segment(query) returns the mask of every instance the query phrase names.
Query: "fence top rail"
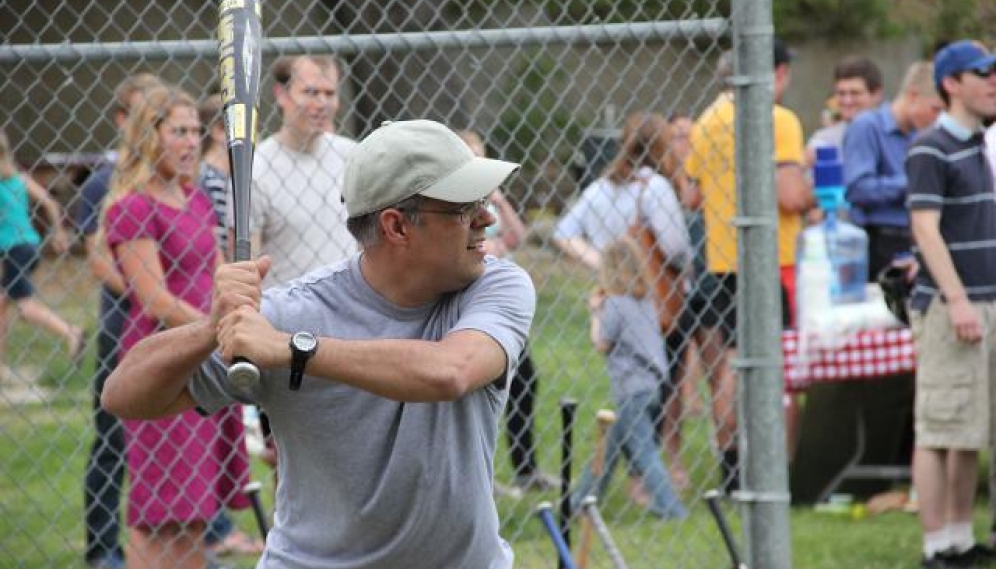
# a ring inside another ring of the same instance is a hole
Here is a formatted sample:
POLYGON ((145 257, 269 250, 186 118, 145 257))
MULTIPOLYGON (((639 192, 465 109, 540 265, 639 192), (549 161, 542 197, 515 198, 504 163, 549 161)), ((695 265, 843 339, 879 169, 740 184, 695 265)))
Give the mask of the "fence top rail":
MULTIPOLYGON (((344 54, 392 51, 479 47, 508 47, 552 43, 588 44, 704 37, 715 38, 729 34, 729 21, 721 18, 687 20, 475 30, 405 32, 378 34, 265 38, 262 45, 263 53, 272 55, 299 52, 344 54)), ((0 64, 14 64, 26 62, 71 62, 138 59, 155 60, 173 58, 204 58, 217 56, 217 42, 213 39, 196 40, 172 40, 137 42, 111 42, 39 44, 9 44, 0 46, 0 64)))

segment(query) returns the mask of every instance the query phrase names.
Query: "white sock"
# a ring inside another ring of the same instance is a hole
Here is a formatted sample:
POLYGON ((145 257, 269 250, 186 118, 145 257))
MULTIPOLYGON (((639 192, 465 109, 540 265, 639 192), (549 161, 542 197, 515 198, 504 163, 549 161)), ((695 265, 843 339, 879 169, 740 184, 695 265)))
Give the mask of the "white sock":
POLYGON ((963 523, 951 523, 946 526, 950 546, 956 551, 960 553, 966 551, 975 545, 972 522, 965 522, 963 523))
POLYGON ((932 532, 928 532, 924 534, 924 554, 925 558, 929 559, 933 557, 938 553, 948 550, 951 546, 947 527, 940 530, 932 532))

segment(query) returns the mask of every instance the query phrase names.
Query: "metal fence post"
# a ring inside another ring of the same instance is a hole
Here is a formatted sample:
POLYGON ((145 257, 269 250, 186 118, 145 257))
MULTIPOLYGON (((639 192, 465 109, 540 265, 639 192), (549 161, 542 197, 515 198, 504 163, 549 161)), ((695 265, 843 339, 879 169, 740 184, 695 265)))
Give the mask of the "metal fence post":
POLYGON ((746 0, 735 5, 733 16, 735 60, 736 134, 736 170, 739 224, 738 253, 740 300, 738 304, 739 388, 740 439, 743 491, 739 496, 744 505, 744 526, 748 565, 755 568, 787 569, 791 566, 785 435, 782 404, 780 294, 777 229, 777 204, 774 182, 772 110, 773 100, 772 77, 773 30, 771 0, 746 0))

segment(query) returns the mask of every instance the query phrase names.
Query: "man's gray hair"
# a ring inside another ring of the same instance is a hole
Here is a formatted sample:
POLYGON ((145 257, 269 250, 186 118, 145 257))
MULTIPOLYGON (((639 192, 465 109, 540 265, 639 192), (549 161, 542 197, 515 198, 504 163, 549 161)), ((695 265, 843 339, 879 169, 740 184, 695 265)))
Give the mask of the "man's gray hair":
POLYGON ((386 209, 399 209, 413 224, 418 225, 420 221, 418 213, 418 207, 424 199, 421 195, 414 195, 402 201, 377 211, 350 218, 346 221, 347 229, 362 248, 368 247, 378 244, 380 237, 380 229, 378 221, 380 213, 386 209))

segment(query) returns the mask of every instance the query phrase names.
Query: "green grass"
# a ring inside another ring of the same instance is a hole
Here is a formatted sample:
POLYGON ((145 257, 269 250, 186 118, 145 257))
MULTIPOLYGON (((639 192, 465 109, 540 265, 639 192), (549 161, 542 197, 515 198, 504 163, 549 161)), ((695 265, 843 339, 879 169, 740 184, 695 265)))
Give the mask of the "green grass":
MULTIPOLYGON (((82 473, 92 434, 89 415, 89 368, 78 372, 69 366, 58 343, 19 324, 12 329, 10 351, 24 364, 42 368, 41 383, 55 392, 53 399, 45 403, 0 406, 0 569, 41 569, 82 567, 82 473)), ((555 473, 560 464, 560 421, 558 400, 570 396, 578 401, 574 469, 576 478, 593 449, 594 414, 598 408, 612 406, 602 358, 591 350, 587 336, 586 299, 590 276, 575 267, 564 266, 547 253, 537 252, 519 257, 534 278, 540 296, 532 343, 534 357, 541 376, 539 409, 536 420, 540 465, 555 473)), ((719 535, 699 495, 716 484, 717 471, 711 447, 709 421, 694 416, 685 423, 685 465, 689 468, 695 490, 684 494, 692 515, 683 522, 660 522, 644 516, 625 496, 625 472, 620 468, 600 508, 631 568, 720 568, 729 566, 719 535)), ((857 520, 798 507, 791 510, 791 538, 793 566, 800 569, 888 569, 917 566, 921 546, 918 518, 906 513, 893 513, 857 520)), ((519 568, 552 568, 555 564, 553 548, 533 513, 539 500, 557 500, 557 492, 531 493, 519 500, 501 497, 497 500, 505 537, 513 544, 519 568)), ((55 297, 57 308, 75 322, 91 324, 95 296, 85 289, 55 297)), ((503 438, 496 459, 497 480, 508 483, 512 475, 503 438)), ((980 496, 976 524, 980 538, 988 524, 987 509, 980 496)), ((594 568, 611 566, 597 542, 592 550, 594 568)), ((255 529, 249 512, 236 513, 236 522, 248 533, 255 529)), ((268 467, 254 460, 254 479, 270 482, 268 467)), ((253 558, 233 558, 225 562, 236 569, 253 567, 253 558)), ((731 503, 725 507, 739 538, 739 514, 731 503)), ((271 487, 262 492, 269 502, 271 487)))

